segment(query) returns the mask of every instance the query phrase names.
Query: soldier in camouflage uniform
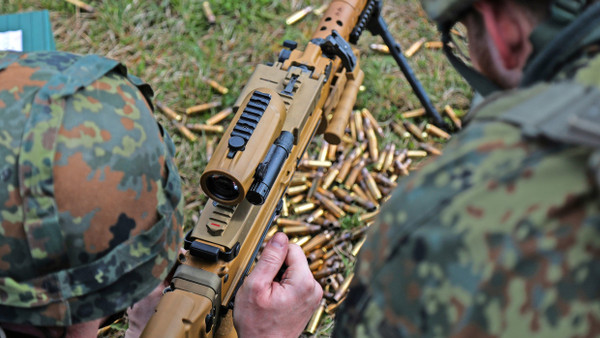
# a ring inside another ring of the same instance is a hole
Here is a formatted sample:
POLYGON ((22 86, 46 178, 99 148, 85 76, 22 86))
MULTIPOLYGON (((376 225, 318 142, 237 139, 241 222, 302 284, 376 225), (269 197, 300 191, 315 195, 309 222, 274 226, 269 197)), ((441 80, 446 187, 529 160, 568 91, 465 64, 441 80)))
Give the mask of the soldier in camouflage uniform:
POLYGON ((173 161, 174 147, 169 137, 152 117, 151 89, 136 78, 127 75, 125 68, 117 62, 93 55, 84 57, 60 52, 19 53, 1 52, 0 57, 0 236, 0 325, 8 334, 25 330, 34 335, 52 335, 51 327, 67 327, 96 320, 94 336, 101 318, 123 310, 149 293, 164 280, 175 261, 180 244, 182 219, 180 181, 173 161))
POLYGON ((447 42, 450 28, 461 18, 469 31, 469 47, 475 68, 495 82, 491 83, 451 59, 481 93, 490 95, 468 115, 468 127, 449 142, 443 155, 403 181, 383 210, 360 255, 351 291, 336 319, 335 337, 355 336, 554 337, 600 337, 600 3, 581 0, 557 0, 549 3, 549 11, 535 12, 528 5, 544 8, 545 2, 520 3, 513 0, 422 0, 425 9, 438 24, 447 42))

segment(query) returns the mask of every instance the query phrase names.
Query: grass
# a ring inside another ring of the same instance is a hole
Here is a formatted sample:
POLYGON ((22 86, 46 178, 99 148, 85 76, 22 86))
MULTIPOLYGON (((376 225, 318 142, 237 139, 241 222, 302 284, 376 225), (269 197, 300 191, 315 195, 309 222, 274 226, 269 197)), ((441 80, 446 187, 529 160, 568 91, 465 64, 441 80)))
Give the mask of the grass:
MULTIPOLYGON (((133 73, 153 86, 156 98, 180 113, 188 107, 205 102, 220 101, 223 108, 230 106, 236 99, 255 66, 260 63, 275 61, 284 39, 297 40, 300 49, 306 44, 320 19, 312 13, 292 26, 286 26, 285 19, 292 13, 308 5, 320 6, 326 1, 310 0, 267 1, 209 0, 216 17, 216 24, 210 25, 203 14, 201 0, 157 0, 153 1, 87 0, 96 10, 92 13, 85 13, 65 1, 47 0, 4 0, 0 5, 0 13, 45 9, 50 11, 57 49, 80 54, 95 53, 119 60, 133 73), (208 77, 229 88, 229 93, 221 95, 203 81, 202 77, 208 77)), ((365 33, 357 45, 361 55, 361 66, 365 72, 364 90, 358 97, 356 108, 368 108, 383 125, 399 119, 401 112, 421 107, 392 57, 369 50, 370 43, 381 43, 381 39, 365 33)), ((439 110, 448 103, 459 113, 464 113, 468 108, 472 93, 466 84, 447 62, 441 51, 423 48, 408 61, 439 110)), ((172 135, 177 147, 177 162, 184 185, 186 229, 194 225, 205 198, 199 188, 199 177, 206 163, 206 144, 213 135, 201 135, 198 141, 190 142, 180 134, 165 116, 156 111, 156 117, 172 135)), ((383 14, 393 35, 404 49, 422 37, 431 41, 439 39, 435 26, 427 20, 417 0, 385 1, 383 14)), ((189 117, 187 122, 200 123, 221 109, 216 108, 205 113, 189 117)), ((387 135, 385 142, 401 142, 394 135, 387 135)), ((327 336, 330 331, 326 330, 319 335, 327 336)))

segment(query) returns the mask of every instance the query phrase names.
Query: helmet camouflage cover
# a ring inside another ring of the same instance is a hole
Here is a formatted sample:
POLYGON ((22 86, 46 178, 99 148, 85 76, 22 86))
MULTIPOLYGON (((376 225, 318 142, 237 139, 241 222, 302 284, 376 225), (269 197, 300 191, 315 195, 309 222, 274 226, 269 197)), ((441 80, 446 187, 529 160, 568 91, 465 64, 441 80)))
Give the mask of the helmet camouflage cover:
POLYGON ((61 52, 18 53, 0 52, 0 209, 0 322, 44 326, 67 326, 96 319, 119 312, 145 296, 164 279, 175 261, 180 243, 182 223, 180 181, 173 161, 174 147, 169 137, 154 120, 150 105, 151 89, 136 78, 127 76, 125 68, 115 61, 92 55, 83 57, 61 52))

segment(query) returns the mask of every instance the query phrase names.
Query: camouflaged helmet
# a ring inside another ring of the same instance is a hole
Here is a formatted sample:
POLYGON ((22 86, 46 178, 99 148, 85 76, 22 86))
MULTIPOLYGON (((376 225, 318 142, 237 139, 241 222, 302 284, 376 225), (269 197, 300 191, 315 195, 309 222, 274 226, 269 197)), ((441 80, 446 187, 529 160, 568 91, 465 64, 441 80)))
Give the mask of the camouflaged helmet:
POLYGON ((173 160, 174 148, 168 136, 154 120, 150 103, 151 89, 126 73, 125 68, 117 62, 93 55, 84 57, 60 52, 44 52, 27 54, 1 52, 0 60, 0 322, 42 326, 67 326, 96 319, 119 312, 145 296, 164 279, 175 261, 180 243, 182 222, 180 182, 173 160))

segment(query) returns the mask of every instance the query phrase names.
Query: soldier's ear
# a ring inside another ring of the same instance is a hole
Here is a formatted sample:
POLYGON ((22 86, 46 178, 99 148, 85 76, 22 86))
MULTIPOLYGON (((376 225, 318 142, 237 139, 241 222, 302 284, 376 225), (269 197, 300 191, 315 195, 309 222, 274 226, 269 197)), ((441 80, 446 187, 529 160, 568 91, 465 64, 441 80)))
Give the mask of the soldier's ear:
POLYGON ((486 29, 499 54, 506 69, 511 70, 523 68, 532 50, 532 46, 529 40, 529 36, 534 26, 531 17, 525 9, 520 5, 510 0, 499 1, 489 0, 484 0, 474 3, 474 9, 481 15, 486 29))

